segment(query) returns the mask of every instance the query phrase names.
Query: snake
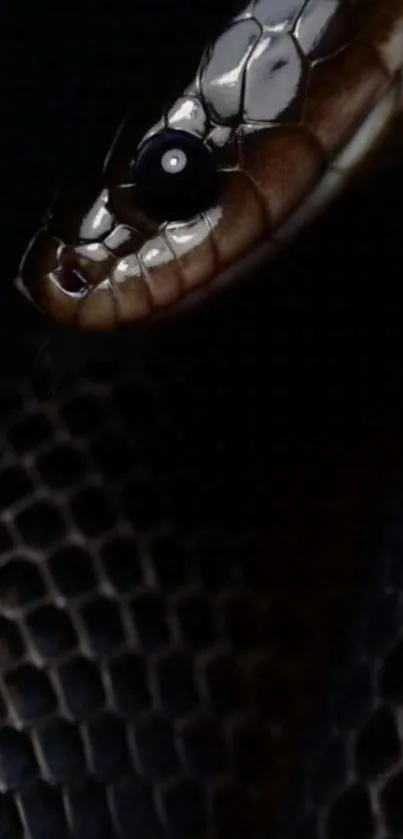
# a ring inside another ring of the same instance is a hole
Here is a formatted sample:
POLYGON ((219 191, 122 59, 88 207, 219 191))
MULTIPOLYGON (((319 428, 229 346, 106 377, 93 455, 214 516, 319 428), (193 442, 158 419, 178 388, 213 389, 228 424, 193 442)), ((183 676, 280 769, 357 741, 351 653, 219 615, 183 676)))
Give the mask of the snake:
MULTIPOLYGON (((161 109, 161 119, 144 129, 131 116, 124 122, 108 154, 97 186, 56 198, 23 257, 16 282, 17 288, 54 323, 86 332, 111 332, 166 316, 209 297, 212 292, 240 280, 245 282, 257 264, 272 262, 294 237, 335 199, 382 149, 399 125, 403 101, 403 0, 254 0, 232 19, 215 41, 206 48, 193 81, 161 109)), ((380 730, 389 750, 367 787, 352 780, 329 813, 315 808, 313 799, 305 791, 303 807, 291 806, 292 824, 285 827, 280 837, 345 839, 354 835, 364 839, 403 835, 402 810, 401 734, 391 713, 380 710, 367 724, 373 734, 380 730), (377 771, 383 771, 383 787, 378 786, 377 771), (380 819, 376 829, 370 806, 380 819)), ((401 538, 393 556, 382 560, 381 603, 377 575, 377 614, 384 627, 384 646, 370 666, 363 664, 344 685, 353 712, 360 697, 374 696, 376 678, 393 707, 401 705, 402 638, 392 637, 401 603, 401 538)), ((318 767, 337 761, 338 737, 350 752, 355 720, 336 719, 312 771, 318 776, 318 767)), ((361 752, 370 749, 363 730, 361 752)), ((315 780, 305 772, 304 788, 315 780)))
POLYGON ((197 72, 183 92, 161 107, 161 117, 144 131, 133 114, 124 122, 108 154, 96 190, 84 189, 79 197, 55 201, 24 256, 16 281, 17 287, 53 321, 85 331, 110 332, 122 326, 144 323, 197 302, 212 291, 250 275, 254 266, 270 260, 340 192, 395 128, 402 106, 403 28, 403 0, 253 0, 204 51, 197 72))

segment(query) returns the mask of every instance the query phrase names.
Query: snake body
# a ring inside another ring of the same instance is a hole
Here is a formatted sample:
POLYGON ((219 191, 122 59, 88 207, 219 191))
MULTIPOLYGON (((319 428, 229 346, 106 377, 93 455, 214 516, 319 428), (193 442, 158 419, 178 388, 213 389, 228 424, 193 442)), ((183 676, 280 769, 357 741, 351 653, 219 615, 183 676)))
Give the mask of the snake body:
POLYGON ((239 276, 247 276, 254 263, 273 258, 288 240, 338 193, 388 133, 402 108, 403 0, 252 0, 203 54, 194 81, 162 111, 161 119, 142 133, 133 116, 124 123, 106 159, 99 191, 62 211, 56 202, 22 260, 17 286, 53 320, 85 330, 106 331, 164 314, 239 276), (212 204, 188 218, 164 218, 156 223, 133 199, 133 167, 142 148, 168 130, 196 138, 210 151, 220 178, 220 188, 212 204))
MULTIPOLYGON (((392 130, 402 105, 403 32, 403 0, 253 0, 204 53, 193 83, 164 109, 161 120, 143 132, 131 117, 124 123, 107 157, 99 190, 79 202, 55 202, 24 256, 17 285, 52 320, 84 330, 107 331, 164 314, 228 281, 247 276, 253 263, 271 258, 348 183, 350 178, 392 130), (187 219, 152 220, 133 201, 131 174, 140 149, 167 130, 189 133, 210 150, 220 174, 220 191, 212 206, 187 219)), ((48 771, 42 728, 33 726, 33 740, 41 769, 58 801, 58 783, 64 785, 60 815, 42 780, 33 782, 22 760, 9 784, 19 786, 18 806, 24 825, 38 824, 37 833, 29 826, 29 836, 42 836, 42 821, 48 820, 47 836, 103 837, 140 835, 148 837, 202 835, 186 828, 186 790, 176 766, 169 767, 169 742, 164 739, 166 728, 153 728, 155 711, 127 720, 125 706, 122 715, 136 748, 136 772, 153 788, 154 804, 149 804, 149 793, 119 765, 114 776, 114 741, 118 742, 120 716, 100 754, 111 752, 111 775, 94 782, 74 762, 70 781, 69 753, 75 750, 74 725, 83 732, 88 764, 96 766, 97 716, 88 721, 79 708, 68 741, 55 741, 56 754, 68 757, 48 771), (154 805, 165 827, 155 829, 154 805), (156 764, 157 780, 146 775, 156 764)), ((393 727, 392 748, 381 771, 359 783, 360 767, 355 767, 355 721, 334 719, 319 759, 304 767, 303 807, 291 806, 289 832, 281 832, 281 839, 370 839, 403 836, 401 799, 403 788, 401 732, 390 718, 392 708, 401 728, 401 664, 403 657, 401 622, 401 537, 392 563, 382 559, 381 623, 390 634, 370 662, 360 662, 369 684, 345 685, 354 711, 360 698, 378 720, 381 693, 388 705, 383 718, 393 727), (332 762, 335 744, 344 750, 342 794, 327 810, 330 795, 322 792, 321 776, 332 762), (379 816, 377 829, 370 809, 379 816)), ((214 769, 207 769, 210 796, 219 802, 211 820, 221 817, 221 797, 228 802, 228 824, 210 836, 253 836, 249 827, 243 832, 240 807, 228 782, 211 784, 214 769)), ((94 661, 110 694, 130 683, 133 649, 129 645, 125 666, 118 640, 107 663, 96 650, 94 661)), ((159 700, 157 679, 171 651, 158 636, 153 647, 144 654, 153 691, 159 700)), ((198 755, 190 737, 198 731, 198 716, 180 712, 175 731, 180 744, 192 744, 182 758, 197 763, 198 755)), ((169 552, 166 567, 170 621, 177 621, 182 597, 192 603, 196 592, 184 585, 174 597, 169 587, 177 571, 169 552)), ((88 602, 103 606, 112 589, 105 572, 100 573, 102 598, 94 587, 88 602)), ((20 817, 7 810, 7 836, 21 838, 20 817)), ((133 611, 151 592, 134 580, 133 611)), ((13 710, 20 741, 25 737, 24 707, 13 710)), ((209 649, 199 656, 201 677, 215 660, 209 649)), ((144 621, 152 625, 152 646, 155 620, 152 596, 144 609, 144 621)), ((225 722, 227 737, 244 721, 241 713, 225 722)), ((147 557, 143 577, 147 583, 159 574, 147 557)), ((127 589, 115 597, 127 621, 127 589)), ((214 600, 214 609, 225 612, 227 594, 214 600)), ((29 673, 35 689, 39 676, 31 662, 29 673)), ((70 611, 75 621, 86 598, 70 611)), ((91 667, 84 638, 84 670, 91 667)), ((57 683, 59 663, 48 666, 57 683)), ((107 731, 114 714, 100 718, 107 731)), ((104 612, 99 611, 100 633, 104 637, 104 612)), ((51 608, 61 601, 51 588, 51 608)), ((81 675, 77 695, 87 687, 81 675)), ((267 835, 266 825, 254 835, 267 835)), ((79 682, 73 677, 74 697, 79 682)), ((167 668, 167 683, 174 679, 167 668)), ((112 400, 108 391, 105 410, 112 400)))

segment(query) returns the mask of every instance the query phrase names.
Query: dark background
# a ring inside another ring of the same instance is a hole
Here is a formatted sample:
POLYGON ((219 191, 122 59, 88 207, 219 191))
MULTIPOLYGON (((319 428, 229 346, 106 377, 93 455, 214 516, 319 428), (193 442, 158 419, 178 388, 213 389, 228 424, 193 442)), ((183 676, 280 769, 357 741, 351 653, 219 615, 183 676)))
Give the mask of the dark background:
MULTIPOLYGON (((391 161, 390 167, 351 190, 276 263, 182 322, 154 328, 141 349, 149 387, 142 400, 140 388, 134 425, 140 425, 152 473, 180 539, 206 527, 229 533, 247 569, 249 556, 268 588, 268 643, 273 646, 272 673, 280 699, 268 712, 287 729, 275 756, 268 800, 276 798, 278 788, 294 767, 295 732, 328 691, 329 664, 357 609, 367 573, 378 557, 387 511, 401 480, 403 387, 402 363, 403 165, 391 161)), ((11 284, 23 251, 60 181, 99 167, 123 115, 133 103, 144 121, 161 97, 190 78, 206 40, 241 4, 223 0, 212 4, 154 0, 132 3, 84 2, 38 6, 3 3, 0 14, 1 142, 1 370, 9 390, 8 366, 18 357, 21 377, 28 377, 30 358, 24 356, 26 330, 37 329, 38 318, 15 297, 11 284)))

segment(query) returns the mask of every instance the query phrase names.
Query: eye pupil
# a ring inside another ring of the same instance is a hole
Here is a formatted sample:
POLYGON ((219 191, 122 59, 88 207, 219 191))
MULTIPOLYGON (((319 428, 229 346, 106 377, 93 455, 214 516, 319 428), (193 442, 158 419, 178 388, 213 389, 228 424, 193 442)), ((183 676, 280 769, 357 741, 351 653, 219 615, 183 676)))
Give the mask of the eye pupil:
POLYGON ((175 174, 183 171, 187 164, 187 158, 185 152, 180 149, 173 149, 164 153, 161 159, 161 164, 164 171, 169 174, 175 174))
POLYGON ((212 153, 202 141, 192 135, 182 131, 166 130, 154 136, 141 148, 133 168, 134 194, 134 201, 139 208, 156 221, 173 220, 184 220, 209 208, 216 199, 218 191, 218 173, 212 153))

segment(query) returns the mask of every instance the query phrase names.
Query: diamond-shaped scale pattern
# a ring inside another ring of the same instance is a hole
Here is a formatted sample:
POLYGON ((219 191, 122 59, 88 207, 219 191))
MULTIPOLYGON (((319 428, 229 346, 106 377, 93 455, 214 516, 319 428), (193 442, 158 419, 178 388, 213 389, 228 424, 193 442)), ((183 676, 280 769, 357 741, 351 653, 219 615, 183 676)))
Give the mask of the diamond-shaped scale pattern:
MULTIPOLYGON (((278 563, 263 563, 260 539, 223 530, 172 526, 176 513, 155 519, 158 487, 149 494, 150 478, 129 486, 133 505, 125 510, 118 502, 127 488, 127 473, 121 465, 111 477, 110 492, 96 484, 98 458, 105 464, 104 447, 96 445, 97 433, 104 441, 108 422, 116 429, 121 391, 128 385, 126 372, 104 405, 102 431, 80 430, 81 447, 88 433, 92 443, 80 456, 84 472, 63 456, 52 460, 50 443, 37 442, 40 457, 31 452, 29 476, 38 493, 29 498, 18 497, 7 511, 7 533, 0 565, 1 707, 0 748, 0 829, 7 838, 30 836, 40 839, 74 835, 83 839, 195 837, 258 837, 261 823, 270 828, 276 794, 274 779, 281 777, 284 721, 291 720, 303 640, 313 646, 304 597, 299 620, 284 609, 285 574, 278 563), (298 644, 286 645, 289 621, 304 630, 298 644), (272 662, 273 643, 278 645, 284 667, 272 662), (130 511, 142 510, 137 526, 130 511), (53 465, 67 474, 56 479, 53 465)), ((394 837, 402 830, 402 741, 397 715, 402 706, 402 644, 398 629, 396 563, 389 561, 389 579, 358 633, 364 656, 342 683, 333 717, 323 724, 328 733, 309 755, 304 772, 303 814, 285 835, 297 839, 379 839, 381 827, 394 837)), ((65 429, 63 452, 69 449, 65 394, 59 417, 65 429)), ((28 383, 25 400, 35 401, 28 383)), ((128 432, 121 429, 122 446, 128 432)))

